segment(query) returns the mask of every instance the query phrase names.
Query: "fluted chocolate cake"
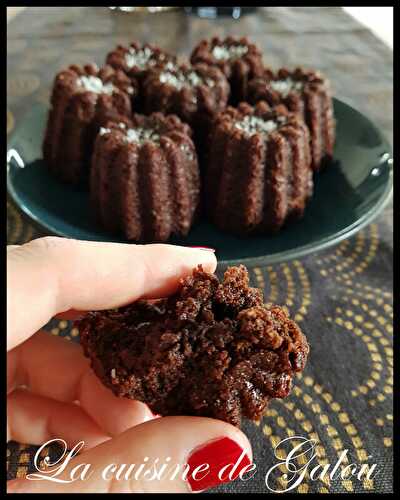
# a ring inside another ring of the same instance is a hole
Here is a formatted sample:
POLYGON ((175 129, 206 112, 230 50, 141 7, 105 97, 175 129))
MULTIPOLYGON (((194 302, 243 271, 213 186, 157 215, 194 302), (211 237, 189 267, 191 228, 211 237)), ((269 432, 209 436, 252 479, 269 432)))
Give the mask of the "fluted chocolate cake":
POLYGON ((105 66, 99 69, 95 64, 89 64, 84 66, 72 65, 58 73, 55 77, 51 99, 51 106, 43 146, 43 156, 47 165, 54 175, 63 181, 74 184, 82 183, 87 181, 94 140, 100 127, 109 120, 115 120, 122 116, 131 116, 131 100, 137 94, 138 89, 122 71, 115 70, 109 66, 105 66))
POLYGON ((275 72, 266 68, 263 75, 252 80, 248 86, 247 100, 253 104, 261 100, 268 102, 272 106, 283 104, 291 111, 299 114, 308 126, 310 133, 313 171, 317 171, 332 160, 335 137, 335 124, 332 97, 329 81, 318 72, 297 67, 293 72, 283 67, 275 72))
POLYGON ((216 37, 199 41, 191 53, 190 63, 153 44, 133 41, 128 45, 119 45, 106 55, 106 65, 99 69, 94 63, 83 66, 73 65, 59 72, 55 77, 43 147, 43 157, 50 171, 60 180, 89 187, 92 209, 103 228, 130 241, 166 241, 172 236, 185 237, 198 219, 206 218, 222 230, 242 236, 275 232, 302 216, 313 191, 313 173, 322 169, 332 158, 335 139, 335 122, 329 81, 318 72, 301 68, 272 70, 263 66, 262 51, 246 37, 216 37))
POLYGON ((131 120, 112 122, 101 128, 95 142, 90 179, 90 191, 92 206, 101 224, 110 231, 125 236, 127 240, 146 241, 166 241, 172 234, 184 236, 188 233, 196 215, 199 203, 200 187, 198 164, 195 148, 191 138, 191 128, 176 116, 154 113, 149 116, 134 114, 131 120))
POLYGON ((194 132, 194 138, 198 153, 202 158, 206 143, 206 138, 210 130, 210 127, 216 113, 226 107, 229 96, 229 85, 223 73, 217 67, 210 67, 204 64, 190 65, 186 64, 176 65, 169 64, 164 68, 150 70, 144 82, 143 89, 144 108, 146 113, 157 111, 176 114, 184 121, 190 124, 194 132))
POLYGON ((248 82, 257 76, 262 74, 263 70, 262 54, 259 48, 246 37, 239 38, 230 36, 224 39, 218 37, 214 37, 209 40, 202 40, 194 49, 191 55, 191 60, 192 64, 201 63, 217 67, 222 71, 227 78, 231 87, 230 104, 235 105, 246 99, 248 82))
POLYGON ((210 136, 209 157, 205 180, 205 198, 210 219, 221 229, 240 235, 278 231, 289 219, 301 218, 307 202, 312 193, 313 186, 308 128, 298 116, 290 112, 283 106, 272 108, 265 102, 261 101, 254 107, 242 102, 237 108, 229 107, 217 116, 210 136))
MULTIPOLYGON (((106 63, 116 69, 124 71, 132 81, 133 86, 141 88, 149 69, 153 69, 157 67, 163 67, 169 64, 176 64, 177 58, 173 55, 165 51, 154 45, 146 43, 142 44, 136 41, 132 41, 129 46, 118 45, 113 51, 109 52, 106 58, 106 63)), ((134 112, 142 111, 143 102, 140 98, 141 90, 134 101, 134 112)))

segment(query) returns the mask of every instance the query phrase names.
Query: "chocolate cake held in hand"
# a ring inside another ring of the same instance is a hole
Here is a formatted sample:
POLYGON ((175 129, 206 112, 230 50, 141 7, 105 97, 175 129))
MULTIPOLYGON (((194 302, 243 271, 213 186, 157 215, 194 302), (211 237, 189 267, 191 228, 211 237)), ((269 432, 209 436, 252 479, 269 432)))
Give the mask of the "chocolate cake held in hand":
POLYGON ((289 318, 287 312, 279 306, 263 304, 262 290, 249 287, 249 278, 245 266, 228 268, 221 283, 215 275, 204 272, 200 265, 192 275, 184 279, 175 295, 155 302, 140 301, 118 309, 89 313, 77 322, 84 351, 97 375, 116 395, 138 400, 147 404, 153 412, 162 415, 193 415, 217 418, 239 427, 242 417, 260 420, 271 398, 285 398, 290 392, 294 375, 304 369, 309 349, 308 343, 297 324, 289 318))

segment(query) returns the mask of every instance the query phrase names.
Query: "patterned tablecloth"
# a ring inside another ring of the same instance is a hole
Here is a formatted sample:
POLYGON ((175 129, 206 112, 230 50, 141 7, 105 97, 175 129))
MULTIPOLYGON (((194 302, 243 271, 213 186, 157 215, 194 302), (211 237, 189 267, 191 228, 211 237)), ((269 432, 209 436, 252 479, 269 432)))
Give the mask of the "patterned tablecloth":
MULTIPOLYGON (((288 400, 274 401, 260 424, 244 423, 244 430, 252 442, 258 474, 248 482, 237 482, 218 488, 226 492, 268 492, 264 476, 276 462, 273 447, 285 437, 301 436, 317 440, 315 464, 335 464, 344 450, 348 450, 347 462, 377 464, 376 472, 371 479, 354 477, 330 480, 329 476, 312 480, 309 472, 294 492, 391 492, 393 467, 392 432, 393 428, 392 391, 393 378, 392 321, 392 280, 393 246, 392 202, 377 220, 353 237, 327 251, 302 259, 276 265, 251 269, 252 283, 265 289, 266 300, 286 305, 307 334, 313 351, 306 369, 288 400)), ((9 23, 7 47, 7 134, 11 133, 35 101, 48 103, 50 86, 56 71, 71 63, 82 63, 93 60, 101 64, 108 48, 135 38, 156 44, 183 57, 197 41, 207 35, 248 35, 264 49, 266 61, 273 66, 301 64, 320 69, 332 80, 336 95, 370 116, 383 131, 387 138, 392 141, 393 56, 391 51, 370 32, 338 8, 263 8, 236 21, 224 18, 216 21, 187 16, 181 10, 160 14, 123 14, 103 8, 28 8, 9 23)), ((32 457, 35 447, 12 442, 7 447, 7 478, 20 477, 33 470, 32 457)), ((38 236, 37 230, 8 202, 8 244, 20 244, 38 236)), ((46 327, 50 334, 62 336, 69 340, 77 340, 77 333, 68 322, 52 320, 46 327)), ((284 471, 274 469, 269 485, 277 489, 285 488, 284 471)), ((299 468, 303 466, 301 457, 296 463, 299 468)))

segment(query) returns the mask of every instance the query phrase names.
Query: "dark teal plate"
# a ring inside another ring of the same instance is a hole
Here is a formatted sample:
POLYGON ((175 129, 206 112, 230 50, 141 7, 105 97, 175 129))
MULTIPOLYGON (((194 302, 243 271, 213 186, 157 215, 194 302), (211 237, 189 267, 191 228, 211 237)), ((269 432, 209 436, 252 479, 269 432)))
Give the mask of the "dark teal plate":
MULTIPOLYGON (((335 150, 335 163, 315 177, 315 192, 302 220, 292 224, 276 235, 252 237, 244 239, 225 234, 206 222, 198 223, 185 239, 172 238, 169 242, 189 246, 205 246, 215 248, 221 264, 243 263, 248 264, 268 264, 296 258, 328 247, 355 233, 377 216, 391 196, 392 186, 392 158, 390 145, 370 120, 345 103, 335 99, 335 114, 337 122, 337 140, 335 150)), ((52 234, 86 240, 109 241, 121 241, 101 229, 92 218, 87 193, 56 181, 47 171, 41 157, 41 147, 47 112, 44 106, 36 105, 21 123, 9 141, 7 179, 8 190, 16 205, 35 222, 52 234)))

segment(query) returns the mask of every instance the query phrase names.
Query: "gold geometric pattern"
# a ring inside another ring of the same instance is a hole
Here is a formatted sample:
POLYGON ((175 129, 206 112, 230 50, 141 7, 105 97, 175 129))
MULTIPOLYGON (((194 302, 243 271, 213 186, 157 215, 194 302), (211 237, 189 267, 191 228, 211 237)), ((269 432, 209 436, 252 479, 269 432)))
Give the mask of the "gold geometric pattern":
POLYGON ((19 210, 14 207, 13 203, 7 200, 7 244, 11 245, 16 244, 22 244, 27 242, 33 239, 38 236, 38 232, 31 224, 24 220, 19 210))
POLYGON ((323 277, 332 276, 340 281, 349 279, 363 272, 368 266, 376 254, 378 243, 378 229, 377 224, 372 224, 363 231, 360 231, 351 241, 352 245, 349 244, 342 255, 340 263, 335 264, 336 256, 329 263, 325 262, 321 259, 317 259, 316 263, 324 265, 320 272, 323 277))
POLYGON ((309 278, 303 264, 297 259, 287 263, 283 263, 276 266, 267 266, 264 270, 267 274, 267 280, 263 275, 263 269, 256 267, 252 269, 254 273, 256 285, 266 290, 264 302, 278 303, 287 307, 290 313, 297 322, 301 323, 307 314, 311 301, 311 290, 309 278))
MULTIPOLYGON (((305 434, 310 439, 314 439, 318 444, 315 450, 318 465, 323 466, 333 462, 332 458, 338 459, 345 449, 343 441, 339 436, 345 433, 355 449, 359 460, 365 460, 368 455, 363 447, 363 443, 354 424, 350 420, 348 414, 342 410, 341 406, 333 400, 332 396, 310 377, 304 377, 300 376, 297 384, 294 388, 295 402, 276 400, 273 405, 266 413, 261 424, 263 432, 270 441, 273 448, 284 439, 305 434), (295 418, 294 429, 290 427, 282 414, 282 405, 289 413, 291 422, 295 418), (337 413, 338 428, 334 425, 329 416, 332 412, 337 413), (318 432, 312 422, 317 419, 322 432, 318 432), (275 420, 273 428, 267 423, 273 419, 275 420), (312 415, 312 419, 306 418, 306 413, 312 415), (281 406, 278 411, 274 408, 279 404, 281 406)), ((326 475, 318 479, 320 492, 329 491, 331 484, 330 476, 326 475)), ((304 481, 295 491, 300 493, 309 491, 311 484, 308 468, 304 481)), ((354 491, 353 479, 340 480, 344 491, 354 491)), ((282 476, 276 479, 277 484, 282 488, 286 487, 286 483, 282 476)), ((307 463, 303 456, 295 459, 299 467, 307 463)), ((373 489, 373 481, 369 481, 363 488, 373 489)), ((346 456, 343 463, 348 465, 349 461, 346 456)), ((280 469, 283 473, 287 472, 283 465, 280 469)), ((287 458, 284 454, 281 458, 287 458)))
MULTIPOLYGON (((388 291, 359 282, 357 276, 365 272, 375 258, 379 242, 378 225, 372 224, 352 239, 344 241, 329 254, 318 258, 319 272, 325 279, 330 278, 337 282, 333 299, 339 304, 333 309, 334 315, 326 315, 325 321, 360 340, 369 358, 370 372, 363 383, 353 388, 350 379, 344 390, 353 398, 360 398, 373 407, 391 397, 393 392, 393 352, 392 345, 393 323, 392 294, 388 291)), ((308 375, 306 370, 305 375, 298 377, 291 399, 273 401, 259 426, 273 448, 283 439, 306 432, 307 436, 315 439, 319 444, 316 452, 319 464, 324 465, 335 461, 345 449, 350 450, 360 463, 368 463, 368 459, 375 450, 367 449, 358 424, 324 386, 308 375), (287 420, 282 411, 282 406, 291 413, 287 420), (305 407, 314 417, 306 418, 305 407), (318 430, 312 423, 319 419, 318 430)), ((297 317, 297 321, 302 321, 312 303, 310 278, 299 260, 263 269, 258 267, 253 269, 256 284, 267 289, 265 300, 285 304, 297 317), (299 273, 293 281, 294 270, 299 273), (299 301, 294 299, 301 295, 300 308, 299 301)), ((375 425, 386 430, 381 439, 384 447, 392 447, 392 414, 388 413, 386 418, 375 418, 375 425)), ((341 491, 336 483, 333 491, 359 492, 360 486, 354 477, 341 480, 341 491)), ((295 491, 299 493, 309 492, 312 485, 308 472, 303 482, 295 491)), ((362 480, 362 490, 372 492, 375 488, 374 478, 362 480)), ((324 477, 324 484, 319 484, 317 492, 329 492, 332 486, 328 478, 324 477)), ((284 476, 278 476, 275 483, 283 489, 286 485, 284 476)), ((282 474, 287 470, 281 465, 282 474)), ((347 457, 343 464, 348 463, 347 457)))

